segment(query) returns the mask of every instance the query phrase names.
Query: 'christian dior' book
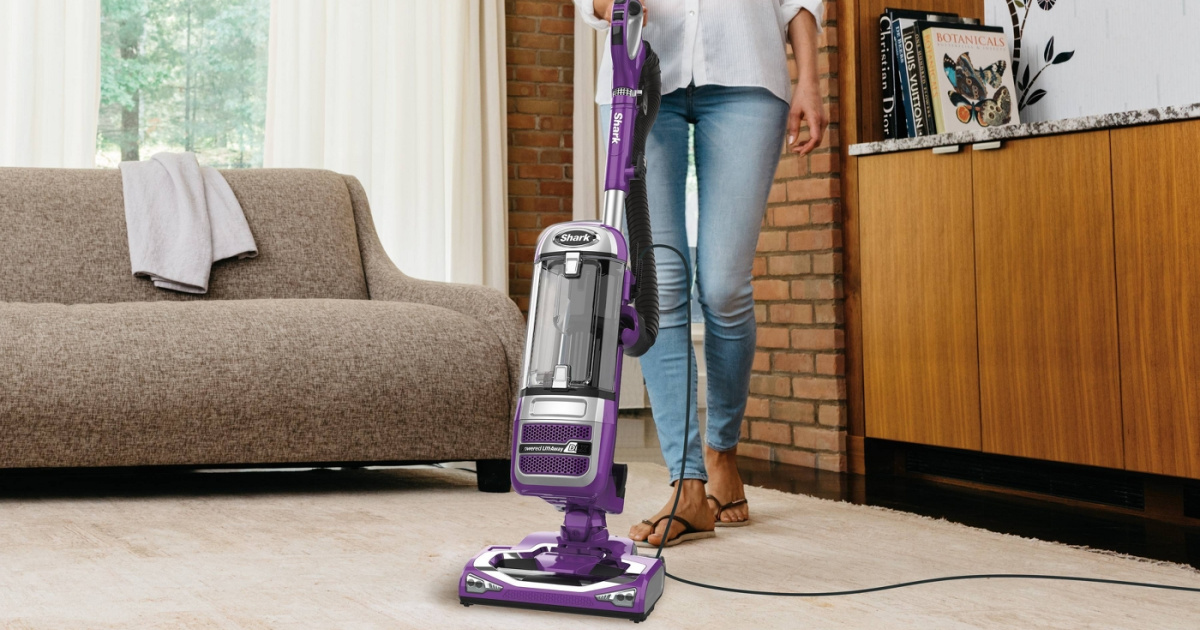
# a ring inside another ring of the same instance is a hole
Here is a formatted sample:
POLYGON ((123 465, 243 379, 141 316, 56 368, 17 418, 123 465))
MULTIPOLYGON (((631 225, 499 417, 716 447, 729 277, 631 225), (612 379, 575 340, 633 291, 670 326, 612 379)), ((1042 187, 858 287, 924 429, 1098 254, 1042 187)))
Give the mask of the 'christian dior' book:
POLYGON ((917 25, 922 34, 937 133, 971 130, 1019 123, 1008 37, 1001 28, 969 25, 948 25, 925 22, 917 25))

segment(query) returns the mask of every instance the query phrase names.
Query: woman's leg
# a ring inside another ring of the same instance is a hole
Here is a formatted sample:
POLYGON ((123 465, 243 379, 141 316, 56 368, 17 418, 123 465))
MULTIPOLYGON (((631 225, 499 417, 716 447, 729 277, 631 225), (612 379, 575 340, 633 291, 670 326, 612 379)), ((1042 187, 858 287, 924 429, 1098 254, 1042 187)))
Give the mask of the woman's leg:
MULTIPOLYGON (((705 354, 708 367, 706 453, 710 492, 725 504, 744 497, 735 457, 749 390, 750 375, 756 347, 756 332, 752 278, 752 268, 762 220, 782 150, 788 104, 764 89, 706 86, 696 90, 694 104, 696 114, 695 151, 699 189, 699 221, 697 249, 698 288, 705 321, 705 354)), ((724 521, 746 520, 748 508, 739 506, 720 515, 724 521)))
MULTIPOLYGON (((689 291, 682 261, 672 252, 660 248, 655 250, 660 301, 660 327, 656 343, 640 360, 645 378, 663 455, 673 483, 683 480, 678 515, 699 529, 711 529, 711 513, 705 506, 703 485, 706 478, 696 407, 696 376, 686 308, 689 291), (686 387, 692 388, 687 450, 683 449, 686 387), (688 382, 689 361, 693 367, 688 382)), ((647 185, 654 242, 673 246, 686 255, 689 251, 686 230, 686 187, 689 125, 686 90, 678 90, 663 97, 658 117, 647 144, 647 185)), ((630 529, 630 538, 657 544, 669 525, 664 521, 652 535, 650 527, 642 523, 630 529)), ((674 496, 673 491, 664 507, 651 521, 669 513, 674 496)), ((681 529, 673 528, 671 538, 681 529)))

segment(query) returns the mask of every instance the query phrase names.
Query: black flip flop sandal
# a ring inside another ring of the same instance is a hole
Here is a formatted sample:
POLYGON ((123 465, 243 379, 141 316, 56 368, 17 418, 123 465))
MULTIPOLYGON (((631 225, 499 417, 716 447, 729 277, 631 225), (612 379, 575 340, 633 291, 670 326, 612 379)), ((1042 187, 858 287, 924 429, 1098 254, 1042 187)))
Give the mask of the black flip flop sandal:
POLYGON ((720 517, 723 512, 733 507, 744 505, 748 503, 746 499, 740 499, 723 504, 713 495, 709 494, 706 498, 716 504, 717 508, 715 516, 715 527, 743 527, 751 524, 750 518, 740 521, 732 521, 726 522, 721 520, 720 517))
MULTIPOLYGON (((684 527, 681 533, 674 537, 669 539, 665 544, 666 547, 672 547, 688 541, 715 537, 715 530, 709 530, 705 531, 696 529, 687 520, 675 515, 674 520, 684 527)), ((657 529, 657 525, 663 521, 672 518, 669 515, 661 517, 655 521, 643 520, 642 523, 651 526, 651 534, 657 529)), ((644 548, 656 548, 660 545, 649 543, 648 540, 634 541, 636 546, 644 548)), ((669 534, 670 528, 669 526, 666 533, 669 534)))

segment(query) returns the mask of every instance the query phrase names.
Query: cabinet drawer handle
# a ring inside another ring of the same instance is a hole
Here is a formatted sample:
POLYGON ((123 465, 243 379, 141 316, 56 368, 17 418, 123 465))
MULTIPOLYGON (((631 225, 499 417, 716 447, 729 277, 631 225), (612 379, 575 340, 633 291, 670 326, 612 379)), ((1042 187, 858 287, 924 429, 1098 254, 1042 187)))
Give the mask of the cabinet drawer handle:
POLYGON ((986 142, 976 143, 971 146, 974 151, 980 151, 995 150, 1002 147, 1002 141, 997 140, 986 142))
POLYGON ((960 149, 960 145, 950 145, 944 146, 936 147, 932 149, 933 154, 937 155, 950 154, 958 153, 960 149))

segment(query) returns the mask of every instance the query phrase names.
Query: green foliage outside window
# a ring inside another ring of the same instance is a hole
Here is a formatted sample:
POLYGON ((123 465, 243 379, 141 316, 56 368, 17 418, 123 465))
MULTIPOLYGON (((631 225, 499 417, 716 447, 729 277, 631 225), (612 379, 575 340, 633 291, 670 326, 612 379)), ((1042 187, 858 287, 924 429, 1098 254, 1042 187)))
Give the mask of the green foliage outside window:
POLYGON ((269 0, 102 0, 101 75, 101 101, 97 165, 114 167, 119 161, 145 159, 160 151, 193 151, 203 165, 226 168, 262 166, 266 103, 269 0))

